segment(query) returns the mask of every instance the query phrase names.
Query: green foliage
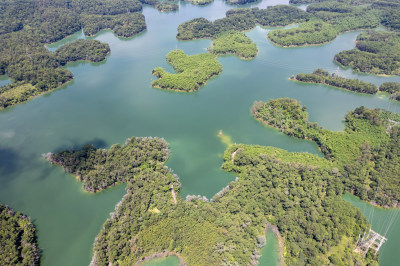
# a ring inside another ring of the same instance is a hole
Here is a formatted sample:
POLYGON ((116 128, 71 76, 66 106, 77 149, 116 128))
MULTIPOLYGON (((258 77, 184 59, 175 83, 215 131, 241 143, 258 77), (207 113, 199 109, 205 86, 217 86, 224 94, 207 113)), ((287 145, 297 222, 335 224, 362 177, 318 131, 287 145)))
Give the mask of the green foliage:
POLYGON ((374 94, 378 92, 378 89, 376 85, 371 83, 366 82, 356 79, 349 79, 338 76, 334 74, 330 75, 327 71, 321 69, 317 69, 311 74, 303 74, 301 73, 296 75, 296 80, 298 81, 325 84, 344 89, 357 92, 362 93, 374 94))
POLYGON ((332 256, 344 255, 352 261, 365 265, 370 261, 364 259, 350 249, 342 250, 333 248, 342 243, 342 239, 346 240, 349 246, 354 248, 357 236, 369 227, 368 222, 358 209, 341 199, 343 186, 336 177, 331 162, 313 155, 297 153, 293 154, 279 149, 256 146, 236 145, 230 146, 225 153, 224 169, 234 172, 240 177, 214 196, 211 201, 193 196, 189 196, 186 201, 178 198, 177 204, 173 204, 170 187, 179 190, 180 185, 176 178, 162 165, 167 155, 166 145, 164 141, 147 138, 132 138, 133 142, 120 147, 113 145, 108 151, 85 146, 82 150, 71 152, 64 151, 50 157, 65 157, 63 166, 69 173, 85 165, 84 169, 97 169, 99 178, 103 184, 114 180, 105 163, 93 154, 107 154, 107 159, 112 162, 114 172, 124 171, 127 166, 125 162, 140 161, 153 167, 133 167, 138 170, 124 173, 124 179, 127 183, 127 193, 117 206, 115 211, 105 223, 95 242, 93 262, 97 265, 107 265, 111 264, 132 265, 145 256, 167 250, 180 253, 187 264, 194 265, 207 265, 234 264, 245 265, 254 264, 259 257, 260 248, 257 238, 264 233, 267 222, 276 224, 285 242, 285 258, 287 264, 328 264, 327 251, 332 256), (112 150, 126 150, 130 151, 119 155, 112 154, 112 150), (147 156, 158 152, 160 157, 147 156), (118 158, 124 162, 120 164, 118 158))
POLYGON ((378 26, 380 22, 380 18, 381 12, 372 9, 367 5, 360 6, 352 5, 348 2, 326 1, 314 3, 307 7, 307 12, 311 13, 325 22, 329 23, 335 27, 339 32, 341 32, 363 28, 374 28, 378 26))
POLYGON ((269 7, 267 9, 247 8, 234 9, 227 11, 225 18, 215 20, 213 23, 204 18, 197 18, 180 24, 178 28, 177 38, 181 40, 189 40, 203 38, 214 38, 226 31, 246 31, 252 29, 258 24, 265 26, 284 26, 293 23, 297 23, 305 21, 310 17, 306 12, 298 8, 284 5, 277 5, 279 6, 269 7))
POLYGON ((228 4, 239 5, 247 4, 252 3, 257 1, 259 0, 226 0, 226 1, 228 4))
POLYGON ((372 8, 383 11, 383 15, 382 15, 381 19, 382 24, 387 27, 394 30, 400 30, 400 5, 399 1, 393 0, 380 0, 378 1, 374 1, 371 6, 372 8))
POLYGON ((168 156, 167 147, 164 140, 155 138, 131 138, 126 141, 125 145, 121 146, 118 144, 114 145, 108 150, 96 149, 91 145, 85 145, 80 151, 62 151, 55 154, 50 154, 46 155, 47 159, 54 164, 61 165, 66 172, 73 173, 80 181, 84 182, 84 188, 88 191, 95 192, 106 188, 113 185, 117 182, 128 182, 127 177, 134 175, 139 172, 144 168, 153 167, 158 162, 164 162, 168 156), (95 166, 92 162, 96 162, 95 166))
POLYGON ((106 56, 110 51, 109 45, 96 40, 77 40, 77 41, 65 45, 58 49, 55 53, 57 59, 61 65, 65 65, 68 62, 73 62, 79 60, 85 60, 93 62, 99 62, 104 60, 106 56))
POLYGON ((152 73, 160 79, 152 81, 152 86, 154 87, 171 90, 190 92, 198 90, 203 85, 212 77, 219 74, 222 70, 222 67, 214 55, 207 53, 200 54, 189 56, 185 54, 182 50, 174 50, 166 55, 167 62, 172 65, 177 74, 172 74, 159 67, 154 69, 152 73))
POLYGON ((228 32, 221 35, 214 40, 211 45, 208 49, 211 53, 218 55, 229 54, 234 54, 238 56, 243 59, 247 60, 252 59, 257 55, 258 51, 256 44, 251 41, 251 39, 241 32, 228 32))
POLYGON ((339 169, 346 190, 366 200, 374 202, 382 206, 399 206, 400 190, 398 162, 400 158, 396 147, 399 141, 399 134, 400 116, 376 109, 357 108, 346 116, 345 132, 334 132, 321 128, 315 123, 310 123, 305 109, 295 100, 285 98, 265 102, 255 102, 252 109, 253 115, 262 122, 278 129, 288 135, 315 141, 327 158, 336 164, 339 169), (386 166, 388 170, 384 170, 386 166))
POLYGON ((176 11, 180 8, 179 7, 176 3, 164 2, 160 2, 156 4, 155 3, 155 8, 161 12, 167 12, 176 11))
POLYGON ((87 60, 96 62, 104 60, 105 56, 110 50, 108 46, 95 41, 78 41, 74 44, 69 45, 52 54, 45 48, 44 44, 57 41, 83 28, 86 35, 93 35, 102 29, 112 29, 118 36, 130 37, 144 30, 146 27, 143 15, 138 13, 130 13, 142 10, 141 3, 135 0, 96 0, 92 1, 76 0, 65 1, 61 0, 48 1, 34 0, 21 0, 17 1, 3 0, 0 5, 0 75, 6 74, 16 83, 0 88, 0 109, 11 105, 25 101, 32 97, 59 87, 72 79, 72 72, 59 68, 67 63, 78 60, 87 60))
POLYGON ((8 207, 0 204, 0 265, 39 265, 39 261, 40 257, 35 234, 35 228, 30 219, 20 213, 14 211, 8 207))
POLYGON ((82 15, 82 20, 83 28, 85 35, 92 36, 97 34, 101 30, 106 29, 110 29, 117 35, 121 37, 131 37, 141 32, 146 29, 145 18, 143 14, 137 13, 126 13, 128 14, 114 15, 82 15))
POLYGON ((334 56, 336 61, 345 66, 352 66, 356 71, 373 74, 400 75, 400 37, 397 33, 378 31, 371 31, 360 34, 357 38, 356 48, 351 50, 343 51, 334 56))
POLYGON ((67 63, 79 60, 86 60, 98 62, 104 60, 110 50, 109 46, 98 41, 86 40, 80 40, 62 47, 52 55, 35 37, 29 38, 20 31, 15 33, 2 35, 0 37, 0 74, 6 74, 14 80, 14 83, 4 86, 0 88, 0 108, 4 108, 11 105, 26 101, 32 97, 57 88, 74 78, 69 70, 60 68, 67 63))
POLYGON ((379 91, 386 92, 392 94, 398 92, 400 92, 400 83, 394 82, 388 82, 381 84, 379 88, 379 91))
POLYGON ((379 88, 380 91, 389 93, 391 94, 390 98, 395 100, 400 101, 400 83, 394 82, 388 82, 381 84, 381 86, 379 88))
POLYGON ((301 46, 315 44, 320 44, 328 42, 332 40, 336 37, 338 33, 336 29, 331 25, 321 21, 310 21, 300 25, 298 28, 275 30, 269 32, 268 37, 272 42, 281 46, 287 47, 294 46, 301 46))
POLYGON ((195 5, 206 5, 214 1, 212 0, 185 0, 195 5))

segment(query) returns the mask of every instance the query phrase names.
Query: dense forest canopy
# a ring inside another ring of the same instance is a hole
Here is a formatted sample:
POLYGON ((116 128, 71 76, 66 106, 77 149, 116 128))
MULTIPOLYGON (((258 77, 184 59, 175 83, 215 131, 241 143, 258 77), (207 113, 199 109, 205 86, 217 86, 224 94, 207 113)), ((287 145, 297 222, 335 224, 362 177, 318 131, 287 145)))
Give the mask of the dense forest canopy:
POLYGON ((22 0, 18 1, 2 0, 0 4, 0 75, 7 74, 15 83, 0 88, 0 108, 2 108, 25 101, 32 97, 59 87, 72 79, 73 75, 69 70, 59 68, 69 62, 80 60, 88 60, 94 62, 102 61, 110 51, 109 46, 93 40, 78 41, 74 44, 69 45, 53 54, 46 49, 44 45, 61 39, 83 28, 86 35, 93 35, 103 29, 112 29, 118 36, 131 37, 146 29, 144 16, 136 12, 142 9, 141 3, 135 0, 98 0, 92 1, 72 0, 67 2, 62 0, 49 1, 35 0, 22 0))
POLYGON ((246 31, 252 29, 258 24, 265 26, 284 26, 293 23, 297 23, 305 21, 309 18, 309 14, 299 8, 285 5, 277 5, 266 9, 250 8, 234 9, 227 11, 225 18, 215 20, 213 23, 204 18, 198 18, 182 23, 178 28, 177 38, 181 40, 189 40, 203 38, 213 38, 222 33, 228 31, 246 31))
POLYGON ((252 42, 253 41, 242 32, 228 32, 222 34, 212 41, 212 45, 207 49, 212 53, 218 55, 230 54, 234 54, 245 60, 253 59, 257 55, 258 51, 256 44, 252 42))
POLYGON ((10 208, 1 204, 0 205, 0 265, 39 265, 40 252, 37 244, 35 228, 29 218, 20 213, 16 212, 10 208))
POLYGON ((360 107, 346 115, 344 132, 334 132, 321 128, 315 123, 308 122, 308 116, 305 110, 296 100, 284 98, 265 102, 255 102, 252 109, 253 115, 262 122, 278 129, 288 135, 315 141, 328 159, 335 163, 339 171, 338 176, 344 184, 346 190, 365 200, 387 207, 400 207, 400 201, 400 134, 400 116, 383 110, 360 107))
POLYGON ((400 75, 400 35, 392 32, 378 31, 367 31, 369 32, 362 33, 357 37, 355 49, 340 52, 339 54, 335 55, 335 60, 345 66, 352 66, 356 71, 373 74, 400 75))
POLYGON ((127 193, 116 207, 116 211, 105 223, 95 242, 93 262, 97 265, 107 265, 111 263, 132 264, 145 257, 158 252, 173 251, 181 254, 187 264, 214 265, 223 263, 245 265, 256 262, 260 256, 260 249, 265 243, 264 235, 267 223, 276 225, 283 237, 286 251, 285 259, 288 264, 328 264, 332 261, 348 264, 366 265, 375 261, 376 257, 370 252, 365 259, 353 251, 358 234, 369 228, 369 224, 358 209, 341 199, 343 187, 329 161, 306 153, 292 153, 272 147, 233 145, 225 153, 224 170, 236 172, 238 179, 216 194, 212 200, 189 195, 186 201, 177 196, 174 201, 174 194, 179 192, 180 184, 177 178, 163 165, 168 155, 165 141, 157 138, 131 138, 123 145, 114 145, 108 150, 97 149, 92 146, 85 146, 82 150, 66 151, 46 155, 49 160, 60 165, 67 171, 79 176, 86 190, 97 191, 115 183, 116 180, 127 182, 127 193), (113 162, 123 160, 118 165, 113 162))
POLYGON ((26 101, 32 97, 54 89, 71 80, 73 76, 69 70, 60 68, 70 62, 81 60, 86 60, 94 62, 98 62, 104 60, 110 51, 109 45, 96 40, 79 40, 73 43, 63 46, 54 53, 49 51, 36 39, 32 36, 29 38, 21 32, 11 34, 7 34, 0 36, 0 74, 6 74, 13 79, 14 83, 0 87, 0 109, 4 108, 11 105, 26 101))
POLYGON ((296 75, 295 80, 305 82, 325 84, 344 89, 357 92, 362 93, 374 94, 378 92, 378 87, 374 84, 366 82, 356 79, 350 79, 344 78, 339 76, 334 73, 331 75, 326 71, 322 69, 317 69, 311 74, 306 74, 300 73, 296 75))
POLYGON ((209 53, 198 54, 190 56, 186 55, 184 51, 180 50, 174 50, 167 54, 166 58, 167 62, 171 64, 177 74, 172 74, 160 67, 154 69, 152 73, 159 78, 151 83, 153 87, 171 90, 189 92, 196 91, 212 77, 219 74, 222 70, 222 66, 216 58, 216 56, 209 53))

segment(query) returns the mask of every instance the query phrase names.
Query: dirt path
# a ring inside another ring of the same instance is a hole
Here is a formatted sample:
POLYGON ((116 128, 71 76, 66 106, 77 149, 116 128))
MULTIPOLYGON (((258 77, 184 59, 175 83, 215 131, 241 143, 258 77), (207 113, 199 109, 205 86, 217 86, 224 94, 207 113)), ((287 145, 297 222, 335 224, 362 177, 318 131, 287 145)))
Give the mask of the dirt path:
POLYGON ((176 204, 177 204, 177 201, 175 191, 173 186, 171 183, 171 191, 173 199, 173 203, 176 204))

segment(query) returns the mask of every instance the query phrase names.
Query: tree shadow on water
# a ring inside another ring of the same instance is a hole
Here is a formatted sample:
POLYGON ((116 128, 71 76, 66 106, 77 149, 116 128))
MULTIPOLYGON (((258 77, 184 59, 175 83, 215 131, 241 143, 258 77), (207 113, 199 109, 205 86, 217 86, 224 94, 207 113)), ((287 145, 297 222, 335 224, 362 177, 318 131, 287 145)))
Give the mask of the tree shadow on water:
POLYGON ((20 157, 13 149, 0 147, 0 182, 6 182, 10 177, 13 174, 18 171, 18 162, 21 158, 20 157))
POLYGON ((98 138, 94 138, 93 140, 89 141, 83 142, 76 140, 68 141, 74 143, 76 143, 72 145, 64 144, 56 148, 52 151, 50 151, 54 153, 59 152, 65 150, 78 150, 82 148, 84 146, 90 144, 94 146, 96 148, 106 148, 109 146, 107 142, 105 140, 98 138))

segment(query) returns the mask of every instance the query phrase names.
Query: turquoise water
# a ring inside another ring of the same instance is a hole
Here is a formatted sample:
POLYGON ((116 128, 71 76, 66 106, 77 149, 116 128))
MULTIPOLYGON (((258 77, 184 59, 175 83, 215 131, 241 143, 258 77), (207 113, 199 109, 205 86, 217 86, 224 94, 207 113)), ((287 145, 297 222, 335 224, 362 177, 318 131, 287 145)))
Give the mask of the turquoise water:
POLYGON ((0 87, 6 85, 10 84, 12 82, 8 76, 6 75, 0 75, 0 87))
POLYGON ((349 194, 345 194, 342 198, 359 208, 368 219, 371 224, 373 230, 388 239, 382 246, 379 252, 379 257, 380 265, 398 265, 400 261, 398 257, 399 248, 400 230, 400 209, 386 209, 375 207, 370 204, 365 202, 354 196, 349 194))
POLYGON ((262 249, 262 255, 260 259, 259 260, 259 265, 262 266, 275 266, 279 265, 279 257, 278 242, 277 238, 270 228, 267 230, 266 239, 266 243, 264 247, 262 249))
POLYGON ((170 257, 163 258, 159 258, 153 259, 142 264, 140 265, 145 266, 175 266, 179 265, 179 258, 176 256, 168 256, 170 257))
MULTIPOLYGON (((179 176, 182 183, 182 196, 189 194, 198 194, 210 197, 236 177, 220 169, 225 146, 217 136, 220 129, 231 138, 233 142, 276 146, 291 151, 299 151, 320 154, 315 143, 289 137, 259 123, 250 114, 251 105, 256 100, 264 101, 280 97, 296 98, 309 108, 310 119, 329 129, 342 131, 344 114, 360 105, 385 108, 400 113, 400 104, 388 99, 388 95, 363 95, 318 85, 302 84, 290 81, 289 77, 300 72, 309 72, 319 67, 350 77, 355 77, 378 84, 388 81, 400 81, 400 77, 380 77, 363 75, 339 68, 332 60, 335 53, 353 47, 358 32, 352 32, 341 35, 329 44, 304 48, 278 48, 265 39, 269 29, 258 27, 247 34, 259 47, 259 55, 253 61, 244 61, 232 56, 219 58, 224 71, 196 93, 188 94, 162 91, 151 87, 152 69, 159 66, 171 69, 165 60, 165 54, 177 47, 189 54, 206 52, 211 40, 201 40, 180 42, 175 39, 177 26, 184 21, 201 16, 211 19, 222 18, 226 10, 232 8, 221 1, 217 1, 201 8, 182 2, 180 12, 161 13, 150 7, 143 9, 148 29, 133 39, 120 39, 108 31, 104 31, 94 38, 110 44, 111 53, 105 62, 96 64, 79 62, 67 66, 75 76, 74 81, 57 90, 0 112, 0 201, 31 216, 38 229, 39 244, 43 250, 43 265, 87 265, 90 261, 93 242, 102 225, 124 193, 124 186, 119 186, 97 194, 85 193, 73 177, 42 159, 41 154, 92 143, 99 147, 107 147, 114 143, 122 143, 131 136, 153 136, 164 137, 170 145, 171 156, 167 163, 179 176)), ((382 261, 394 261, 396 253, 389 248, 382 255, 382 261)), ((264 1, 256 5, 263 7, 288 1, 264 1)), ((390 247, 400 246, 400 236, 392 238, 390 247)), ((70 39, 66 39, 48 48, 53 50, 70 39)), ((81 38, 80 32, 68 38, 81 38)))

